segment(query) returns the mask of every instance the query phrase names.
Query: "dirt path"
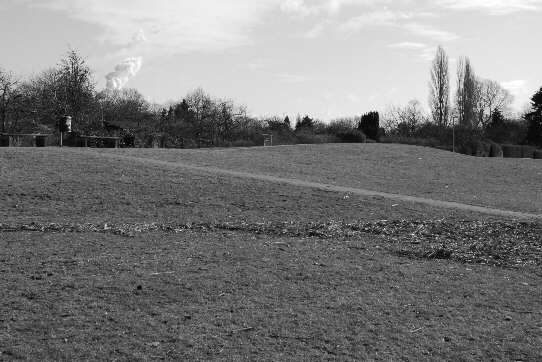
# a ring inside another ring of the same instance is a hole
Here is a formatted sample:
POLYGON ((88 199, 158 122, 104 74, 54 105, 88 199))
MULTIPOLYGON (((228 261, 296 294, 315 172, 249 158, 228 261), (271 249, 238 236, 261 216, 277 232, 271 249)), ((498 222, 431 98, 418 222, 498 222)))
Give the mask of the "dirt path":
MULTIPOLYGON (((380 197, 401 202, 409 202, 428 205, 434 207, 467 211, 510 218, 521 219, 533 219, 542 220, 542 214, 535 214, 477 206, 455 202, 445 201, 413 196, 382 192, 350 187, 332 185, 289 178, 285 178, 267 175, 223 169, 215 167, 201 166, 197 166, 180 162, 174 162, 158 160, 147 158, 105 153, 101 152, 90 151, 92 154, 112 159, 135 161, 143 164, 157 166, 162 166, 175 169, 182 168, 205 173, 217 174, 269 182, 287 184, 295 186, 311 188, 334 192, 350 194, 369 197, 380 197)), ((84 153, 88 154, 88 151, 73 150, 73 152, 84 153)))

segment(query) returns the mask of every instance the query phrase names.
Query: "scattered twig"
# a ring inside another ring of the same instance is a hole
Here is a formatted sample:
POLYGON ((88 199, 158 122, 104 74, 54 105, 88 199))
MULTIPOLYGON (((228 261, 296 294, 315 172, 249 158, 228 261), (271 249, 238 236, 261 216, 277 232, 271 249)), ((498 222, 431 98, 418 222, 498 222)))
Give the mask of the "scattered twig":
POLYGON ((247 327, 245 328, 238 329, 236 330, 232 330, 231 333, 236 333, 250 331, 254 329, 254 327, 247 327))
POLYGON ((167 274, 173 274, 176 272, 172 271, 167 271, 169 272, 157 272, 149 274, 152 276, 167 274))

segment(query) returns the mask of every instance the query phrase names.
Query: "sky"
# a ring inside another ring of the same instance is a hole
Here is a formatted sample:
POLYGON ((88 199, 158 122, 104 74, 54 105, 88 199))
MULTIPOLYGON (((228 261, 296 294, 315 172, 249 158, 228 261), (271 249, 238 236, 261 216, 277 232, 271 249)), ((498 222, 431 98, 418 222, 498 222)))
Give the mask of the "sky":
POLYGON ((414 98, 427 106, 430 65, 437 46, 441 45, 449 55, 452 87, 455 83, 455 63, 460 56, 468 56, 478 76, 498 81, 515 96, 514 109, 522 110, 536 90, 542 86, 542 48, 538 42, 542 33, 542 0, 189 0, 0 0, 0 66, 23 77, 35 74, 58 63, 70 47, 82 55, 94 72, 98 90, 108 86, 136 88, 151 102, 177 101, 199 86, 214 97, 229 99, 246 106, 250 114, 257 116, 309 115, 322 120, 359 115, 372 110, 384 111, 390 105, 403 105, 414 98))

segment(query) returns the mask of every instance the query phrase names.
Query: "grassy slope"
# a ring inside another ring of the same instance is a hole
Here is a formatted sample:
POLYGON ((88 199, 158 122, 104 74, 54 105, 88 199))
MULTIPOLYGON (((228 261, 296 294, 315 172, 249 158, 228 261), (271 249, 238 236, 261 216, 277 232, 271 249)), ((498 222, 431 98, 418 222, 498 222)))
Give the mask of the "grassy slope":
POLYGON ((129 239, 105 234, 61 234, 11 233, 3 235, 0 279, 4 292, 0 307, 0 357, 61 360, 137 360, 142 359, 201 360, 319 360, 323 359, 356 360, 378 359, 387 360, 534 360, 542 358, 541 277, 517 271, 442 261, 419 261, 392 256, 379 249, 379 239, 369 238, 354 241, 282 238, 232 232, 210 233, 184 232, 176 235, 159 233, 143 234, 129 239))
POLYGON ((513 159, 477 158, 434 149, 406 145, 354 144, 332 144, 246 149, 194 150, 124 150, 108 151, 172 161, 180 161, 197 165, 206 165, 320 182, 387 192, 426 197, 440 200, 461 202, 474 205, 494 207, 516 211, 542 213, 542 161, 529 159, 513 159))
MULTIPOLYGON (((402 357, 413 360, 508 359, 534 360, 542 358, 542 328, 539 302, 542 298, 540 273, 531 269, 506 269, 441 260, 421 260, 395 256, 382 246, 389 242, 386 236, 329 239, 281 237, 240 232, 184 232, 177 235, 155 232, 128 238, 102 233, 0 233, 0 288, 5 291, 0 306, 0 358, 59 359, 251 359, 398 359, 402 357)), ((169 222, 173 223, 227 221, 255 223, 265 221, 311 221, 375 219, 482 218, 486 217, 404 204, 394 207, 385 200, 352 197, 316 190, 172 170, 75 154, 65 150, 0 149, 0 222, 23 224, 32 221, 70 223, 169 222)), ((247 150, 205 151, 139 151, 155 157, 214 163, 229 154, 242 165, 248 161, 247 150)), ((255 154, 268 158, 268 150, 254 149, 255 154)), ((464 192, 471 187, 464 179, 458 188, 464 192)), ((339 146, 329 145, 318 152, 324 154, 339 146)), ((521 199, 512 207, 522 210, 521 199)), ((505 172, 504 181, 516 176, 505 172)))
POLYGON ((394 202, 375 198, 364 198, 305 188, 240 179, 231 177, 202 175, 182 169, 174 170, 103 158, 92 153, 85 157, 67 149, 63 152, 52 148, 36 152, 32 150, 16 149, 0 150, 0 205, 0 218, 5 221, 80 222, 199 222, 241 220, 252 222, 275 221, 312 221, 376 219, 419 219, 430 213, 431 217, 463 218, 480 216, 405 203, 393 208, 394 202))

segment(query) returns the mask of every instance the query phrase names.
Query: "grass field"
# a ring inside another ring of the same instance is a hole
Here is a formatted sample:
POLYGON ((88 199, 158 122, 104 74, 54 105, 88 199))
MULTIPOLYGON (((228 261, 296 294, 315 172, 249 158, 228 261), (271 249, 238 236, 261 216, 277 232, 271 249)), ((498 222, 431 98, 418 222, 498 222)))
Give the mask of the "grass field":
POLYGON ((331 144, 325 145, 286 146, 282 147, 209 150, 184 150, 180 151, 160 150, 116 150, 117 153, 170 161, 181 161, 196 165, 213 166, 225 168, 341 185, 430 198, 527 212, 542 213, 542 164, 539 160, 525 159, 481 158, 462 155, 435 149, 404 145, 382 144, 331 144))
POLYGON ((103 152, 217 167, 469 203, 531 213, 541 213, 540 163, 532 160, 503 160, 477 159, 415 147, 368 145, 326 145, 268 148, 216 150, 140 150, 0 149, 0 286, 3 291, 0 307, 0 360, 368 360, 542 360, 542 272, 542 226, 540 222, 515 220, 374 197, 362 197, 285 184, 273 183, 101 156, 103 152))

